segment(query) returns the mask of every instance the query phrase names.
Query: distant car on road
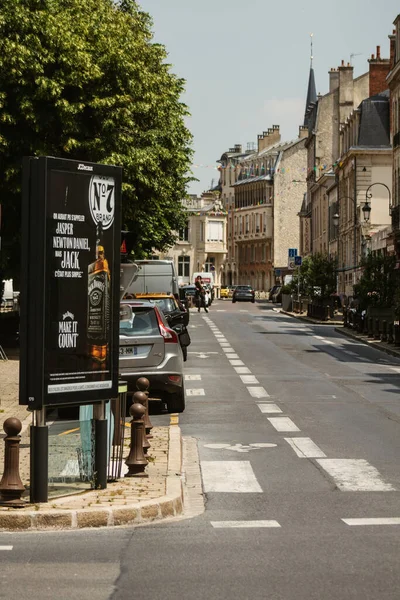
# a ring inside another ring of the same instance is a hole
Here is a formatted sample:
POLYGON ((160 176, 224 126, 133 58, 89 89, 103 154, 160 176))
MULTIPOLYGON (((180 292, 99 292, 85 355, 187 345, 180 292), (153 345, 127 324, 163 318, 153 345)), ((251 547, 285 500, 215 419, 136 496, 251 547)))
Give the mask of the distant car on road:
POLYGON ((163 313, 154 303, 136 300, 123 300, 120 305, 119 367, 120 378, 128 382, 128 388, 132 391, 136 390, 136 380, 141 377, 146 377, 150 383, 150 393, 152 397, 158 397, 167 404, 168 412, 182 412, 185 408, 185 396, 183 370, 183 356, 178 334, 169 326, 163 313))
POLYGON ((239 301, 249 301, 253 303, 255 302, 255 293, 252 287, 248 285, 239 285, 235 287, 232 298, 232 303, 239 301))
POLYGON ((230 293, 231 286, 227 285, 229 286, 222 286, 220 290, 220 298, 228 298, 229 296, 229 291, 230 293))

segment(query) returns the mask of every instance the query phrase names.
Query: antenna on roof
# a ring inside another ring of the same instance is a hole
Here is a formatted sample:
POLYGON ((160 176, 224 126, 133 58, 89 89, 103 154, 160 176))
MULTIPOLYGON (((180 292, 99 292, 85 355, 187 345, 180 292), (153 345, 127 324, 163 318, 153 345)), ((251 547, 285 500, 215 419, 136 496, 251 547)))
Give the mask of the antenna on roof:
POLYGON ((310 62, 310 68, 312 68, 313 64, 313 33, 310 33, 310 43, 311 47, 310 62))

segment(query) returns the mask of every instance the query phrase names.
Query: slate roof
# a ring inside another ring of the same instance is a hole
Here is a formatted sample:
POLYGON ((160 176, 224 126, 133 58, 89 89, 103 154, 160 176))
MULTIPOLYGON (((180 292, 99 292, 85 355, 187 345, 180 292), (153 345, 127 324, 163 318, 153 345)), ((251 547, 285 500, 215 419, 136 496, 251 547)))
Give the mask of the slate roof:
POLYGON ((366 99, 360 104, 359 108, 361 112, 359 129, 358 146, 369 147, 386 147, 390 146, 390 108, 389 91, 387 91, 366 99))

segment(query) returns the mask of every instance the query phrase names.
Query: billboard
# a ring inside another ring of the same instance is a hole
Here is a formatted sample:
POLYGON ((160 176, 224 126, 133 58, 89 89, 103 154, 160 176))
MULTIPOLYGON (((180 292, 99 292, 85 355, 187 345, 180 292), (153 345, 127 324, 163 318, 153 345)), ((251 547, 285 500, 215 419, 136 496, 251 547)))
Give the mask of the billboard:
POLYGON ((32 409, 39 409, 45 406, 87 403, 118 396, 119 303, 120 289, 120 218, 122 169, 118 167, 46 157, 25 159, 23 171, 21 313, 20 340, 21 352, 20 375, 20 403, 32 409))

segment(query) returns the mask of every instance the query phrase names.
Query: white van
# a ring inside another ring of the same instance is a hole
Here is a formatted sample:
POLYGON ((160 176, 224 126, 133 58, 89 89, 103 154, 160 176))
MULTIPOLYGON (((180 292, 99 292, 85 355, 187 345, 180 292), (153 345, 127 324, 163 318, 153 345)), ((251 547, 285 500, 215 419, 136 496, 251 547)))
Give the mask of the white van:
POLYGON ((179 293, 178 280, 173 262, 169 260, 136 260, 135 263, 139 268, 134 280, 126 290, 126 294, 146 294, 157 293, 174 294, 179 293))

